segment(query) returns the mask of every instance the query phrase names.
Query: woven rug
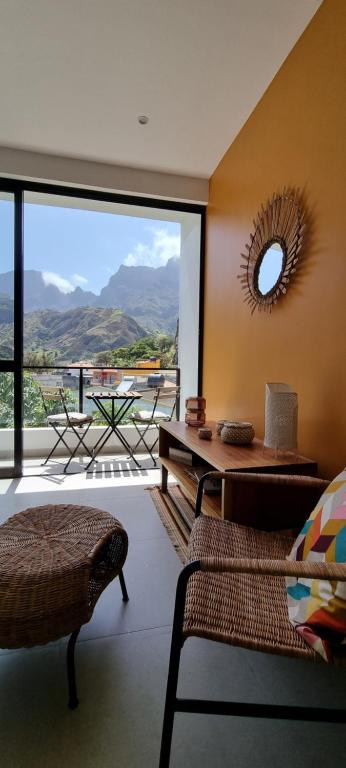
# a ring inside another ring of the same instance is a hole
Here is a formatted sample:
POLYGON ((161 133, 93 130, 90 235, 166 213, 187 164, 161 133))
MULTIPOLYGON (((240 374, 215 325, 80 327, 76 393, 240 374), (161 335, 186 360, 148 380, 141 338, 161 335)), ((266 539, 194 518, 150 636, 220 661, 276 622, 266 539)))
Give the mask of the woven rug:
POLYGON ((155 486, 148 489, 156 509, 180 560, 184 565, 188 560, 188 542, 190 533, 194 519, 194 510, 192 506, 180 489, 178 485, 169 486, 169 493, 162 493, 159 487, 155 486))

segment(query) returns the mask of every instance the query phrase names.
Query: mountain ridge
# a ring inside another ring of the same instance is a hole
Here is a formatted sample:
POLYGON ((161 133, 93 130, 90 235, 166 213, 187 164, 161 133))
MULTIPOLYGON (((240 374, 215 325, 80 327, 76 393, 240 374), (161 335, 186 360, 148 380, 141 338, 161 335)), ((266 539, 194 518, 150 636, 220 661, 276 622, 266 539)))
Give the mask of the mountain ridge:
MULTIPOLYGON (((133 318, 148 332, 157 330, 172 334, 175 334, 179 304, 179 260, 171 257, 165 266, 157 267, 120 265, 119 269, 109 278, 107 285, 102 288, 99 295, 91 291, 86 291, 78 286, 71 293, 64 293, 55 286, 44 281, 43 272, 36 270, 24 270, 24 314, 47 309, 59 312, 64 312, 79 308, 90 307, 121 309, 125 314, 133 318)), ((14 287, 13 272, 0 273, 0 294, 5 294, 11 301, 14 287)))

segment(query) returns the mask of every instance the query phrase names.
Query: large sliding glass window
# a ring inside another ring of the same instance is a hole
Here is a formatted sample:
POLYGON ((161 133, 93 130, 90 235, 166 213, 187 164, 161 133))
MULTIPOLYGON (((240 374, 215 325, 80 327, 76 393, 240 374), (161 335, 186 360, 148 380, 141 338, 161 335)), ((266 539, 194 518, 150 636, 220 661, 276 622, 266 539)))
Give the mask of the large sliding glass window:
MULTIPOLYGON (((0 200, 0 467, 19 469, 21 458, 21 440, 16 436, 14 412, 24 428, 24 453, 39 455, 38 439, 45 439, 42 429, 47 424, 37 384, 70 386, 70 405, 77 409, 88 405, 81 395, 93 378, 100 367, 128 368, 133 363, 135 350, 140 363, 157 358, 161 369, 177 369, 179 373, 167 372, 168 377, 179 379, 182 403, 188 395, 198 393, 200 387, 199 370, 201 343, 200 281, 202 208, 162 202, 150 205, 123 197, 79 192, 33 184, 12 182, 15 191, 2 193, 0 200), (22 416, 18 397, 22 385, 23 391, 22 416), (18 368, 24 373, 20 383, 18 368), (23 314, 21 288, 23 284, 23 314)), ((47 450, 42 443, 42 458, 47 450)))

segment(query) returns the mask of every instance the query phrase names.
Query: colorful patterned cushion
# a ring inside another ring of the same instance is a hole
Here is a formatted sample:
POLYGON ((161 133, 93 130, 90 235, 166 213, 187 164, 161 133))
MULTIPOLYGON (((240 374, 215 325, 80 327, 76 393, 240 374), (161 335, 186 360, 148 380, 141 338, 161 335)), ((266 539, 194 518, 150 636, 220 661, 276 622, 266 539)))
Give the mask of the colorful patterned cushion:
MULTIPOLYGON (((345 645, 346 654, 346 582, 287 577, 286 582, 288 597, 288 608, 290 621, 309 644, 328 661, 332 661, 335 646, 345 645)), ((294 545, 288 559, 299 561, 346 563, 346 468, 329 485, 305 524, 294 545)))

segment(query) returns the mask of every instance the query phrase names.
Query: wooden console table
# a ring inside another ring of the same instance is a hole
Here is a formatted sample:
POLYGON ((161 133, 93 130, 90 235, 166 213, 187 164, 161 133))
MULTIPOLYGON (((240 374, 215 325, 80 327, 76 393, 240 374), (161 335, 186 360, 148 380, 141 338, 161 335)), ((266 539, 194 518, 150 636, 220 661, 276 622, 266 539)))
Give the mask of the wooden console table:
MULTIPOLYGON (((167 483, 168 473, 174 476, 186 496, 194 504, 196 499, 197 483, 187 472, 194 468, 169 457, 169 449, 183 447, 193 455, 195 466, 208 465, 208 470, 271 473, 305 475, 316 476, 318 467, 316 462, 302 456, 290 453, 282 454, 276 458, 268 449, 263 449, 263 442, 255 438, 250 445, 239 446, 223 443, 220 437, 216 435, 215 422, 208 422, 207 426, 213 430, 213 439, 209 441, 198 438, 198 430, 193 427, 187 426, 185 422, 162 422, 160 425, 159 454, 161 465, 161 492, 167 492, 167 483)), ((230 513, 230 506, 225 483, 223 482, 220 494, 204 494, 202 509, 205 514, 226 518, 234 517, 230 513)))

